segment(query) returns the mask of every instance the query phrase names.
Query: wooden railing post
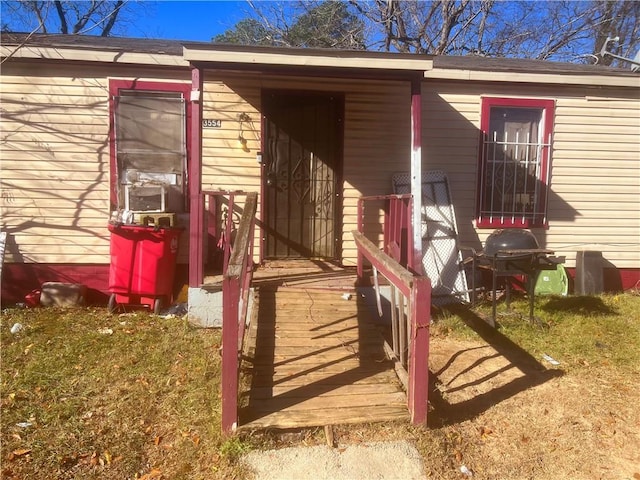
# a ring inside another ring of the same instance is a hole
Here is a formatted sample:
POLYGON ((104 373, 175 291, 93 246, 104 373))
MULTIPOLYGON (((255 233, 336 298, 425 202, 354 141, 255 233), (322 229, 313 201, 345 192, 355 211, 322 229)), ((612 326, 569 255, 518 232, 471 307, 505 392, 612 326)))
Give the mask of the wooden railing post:
POLYGON ((395 295, 399 293, 401 297, 398 319, 392 318, 393 325, 398 325, 397 338, 396 331, 392 332, 394 344, 392 351, 402 369, 407 380, 401 379, 407 391, 407 402, 412 424, 426 424, 427 416, 428 384, 429 329, 430 319, 431 297, 431 284, 429 278, 425 276, 420 276, 406 269, 390 256, 382 252, 360 232, 352 231, 359 252, 388 280, 392 287, 392 316, 394 311, 395 295), (405 332, 407 323, 405 317, 404 298, 408 298, 409 302, 410 332, 405 332), (405 357, 405 346, 409 351, 405 357))
POLYGON ((411 339, 409 349, 409 372, 408 403, 412 424, 426 424, 427 418, 428 384, 429 329, 430 321, 431 291, 431 285, 428 277, 414 276, 411 294, 411 339))
POLYGON ((240 361, 239 352, 242 346, 247 314, 248 294, 252 276, 252 255, 257 197, 256 193, 248 193, 247 197, 235 240, 233 249, 223 276, 223 317, 222 340, 222 377, 221 382, 222 404, 222 429, 224 433, 229 433, 237 429, 238 415, 239 372, 240 361))
POLYGON ((238 413, 237 403, 238 399, 238 371, 239 367, 238 344, 240 285, 240 277, 225 277, 223 281, 223 297, 224 301, 223 312, 222 347, 222 373, 221 377, 222 409, 222 431, 228 433, 236 429, 238 413))

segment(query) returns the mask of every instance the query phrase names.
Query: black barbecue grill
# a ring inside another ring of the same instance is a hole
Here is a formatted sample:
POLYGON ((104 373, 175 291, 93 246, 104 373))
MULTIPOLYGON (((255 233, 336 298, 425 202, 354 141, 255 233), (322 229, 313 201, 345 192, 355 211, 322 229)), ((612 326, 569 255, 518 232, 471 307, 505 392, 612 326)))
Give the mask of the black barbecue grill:
POLYGON ((484 251, 474 254, 474 265, 482 269, 492 271, 492 326, 495 326, 498 277, 505 277, 506 305, 508 310, 510 306, 510 290, 512 282, 520 284, 527 292, 529 299, 529 320, 534 321, 533 309, 534 305, 535 284, 539 271, 556 269, 558 264, 564 262, 565 258, 552 256, 553 251, 546 249, 541 249, 535 236, 527 230, 521 229, 504 229, 494 231, 485 241, 484 251), (525 281, 518 281, 524 276, 525 281))

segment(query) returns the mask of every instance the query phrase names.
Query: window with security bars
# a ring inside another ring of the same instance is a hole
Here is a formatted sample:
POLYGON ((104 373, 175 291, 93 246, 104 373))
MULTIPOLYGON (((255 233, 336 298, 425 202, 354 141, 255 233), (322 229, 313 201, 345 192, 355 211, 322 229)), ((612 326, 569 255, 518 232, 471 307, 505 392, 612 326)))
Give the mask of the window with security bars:
POLYGON ((547 205, 549 185, 550 161, 554 108, 554 102, 550 100, 491 98, 483 98, 481 122, 482 142, 479 175, 477 226, 489 228, 520 228, 543 227, 547 226, 547 205))

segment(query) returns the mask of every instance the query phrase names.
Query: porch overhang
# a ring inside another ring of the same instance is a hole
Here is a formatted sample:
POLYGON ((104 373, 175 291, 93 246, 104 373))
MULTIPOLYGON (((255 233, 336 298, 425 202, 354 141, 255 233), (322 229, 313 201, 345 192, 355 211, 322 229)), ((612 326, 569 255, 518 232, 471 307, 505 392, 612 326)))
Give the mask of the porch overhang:
POLYGON ((210 64, 235 69, 257 68, 264 69, 282 68, 301 69, 317 69, 340 70, 345 73, 370 72, 378 72, 384 75, 394 74, 419 73, 423 75, 427 71, 433 69, 433 58, 429 56, 419 56, 411 54, 396 54, 362 51, 346 51, 326 49, 308 49, 292 48, 288 49, 268 47, 245 47, 241 46, 212 44, 211 46, 196 43, 183 45, 183 58, 190 63, 199 65, 210 64))
MULTIPOLYGON (((411 139, 409 163, 411 178, 411 193, 413 197, 412 227, 413 235, 413 253, 414 265, 420 266, 422 257, 421 225, 422 183, 422 102, 421 91, 426 72, 433 68, 433 57, 404 54, 357 51, 342 51, 326 49, 287 49, 268 47, 252 47, 196 43, 183 45, 183 58, 188 61, 198 81, 193 83, 191 100, 200 103, 202 97, 203 79, 207 70, 217 71, 266 73, 285 76, 388 80, 410 83, 410 109, 407 113, 410 117, 411 139)), ((190 286, 199 286, 203 274, 190 268, 190 286)), ((203 227, 199 215, 192 225, 192 232, 197 238, 201 237, 203 227)), ((194 182, 190 186, 192 202, 199 201, 201 187, 194 182)), ((192 163, 201 169, 202 152, 196 149, 192 155, 192 163)), ((201 263, 201 253, 191 249, 190 263, 201 263)), ((201 119, 192 116, 193 131, 199 131, 201 119)))

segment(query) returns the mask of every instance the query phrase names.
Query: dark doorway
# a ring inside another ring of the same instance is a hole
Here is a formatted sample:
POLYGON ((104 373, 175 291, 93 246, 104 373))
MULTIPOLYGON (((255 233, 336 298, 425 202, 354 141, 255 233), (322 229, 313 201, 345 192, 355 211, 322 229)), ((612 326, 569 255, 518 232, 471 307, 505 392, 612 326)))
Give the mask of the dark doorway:
POLYGON ((274 259, 301 258, 335 259, 339 254, 338 242, 341 234, 341 225, 336 218, 340 207, 338 183, 340 177, 343 100, 335 95, 322 94, 266 92, 263 102, 265 121, 265 167, 264 176, 266 241, 264 257, 274 259))

